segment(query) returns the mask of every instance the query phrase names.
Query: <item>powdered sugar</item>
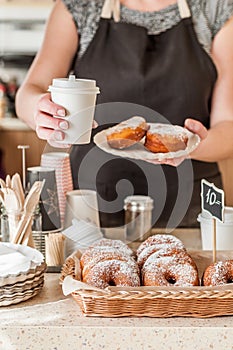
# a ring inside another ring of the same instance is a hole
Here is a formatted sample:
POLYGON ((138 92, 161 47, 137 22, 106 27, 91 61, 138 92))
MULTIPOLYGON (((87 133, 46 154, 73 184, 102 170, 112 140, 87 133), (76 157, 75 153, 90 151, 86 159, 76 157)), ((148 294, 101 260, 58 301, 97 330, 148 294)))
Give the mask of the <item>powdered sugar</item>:
POLYGON ((189 136, 189 131, 183 127, 177 125, 163 124, 157 123, 153 123, 155 124, 150 124, 150 128, 149 133, 152 134, 158 134, 162 136, 166 135, 173 136, 183 141, 189 136))

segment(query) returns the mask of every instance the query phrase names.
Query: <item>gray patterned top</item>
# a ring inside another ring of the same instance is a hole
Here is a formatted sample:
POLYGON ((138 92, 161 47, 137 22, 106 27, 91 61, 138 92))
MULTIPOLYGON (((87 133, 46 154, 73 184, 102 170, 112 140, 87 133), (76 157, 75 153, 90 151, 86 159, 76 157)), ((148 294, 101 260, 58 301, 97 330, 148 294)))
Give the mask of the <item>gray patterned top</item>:
MULTIPOLYGON (((233 14, 233 0, 187 0, 191 12, 195 30, 199 41, 206 51, 210 54, 211 44, 214 37, 224 24, 233 14)), ((80 41, 78 57, 80 58, 87 48, 94 36, 97 29, 100 18, 104 0, 63 0, 64 3, 73 16, 80 37, 80 41)), ((165 31, 175 25, 180 21, 180 16, 177 4, 173 4, 159 11, 149 12, 142 12, 130 9, 122 5, 121 6, 121 16, 120 21, 146 27, 149 34, 158 34, 165 31)))

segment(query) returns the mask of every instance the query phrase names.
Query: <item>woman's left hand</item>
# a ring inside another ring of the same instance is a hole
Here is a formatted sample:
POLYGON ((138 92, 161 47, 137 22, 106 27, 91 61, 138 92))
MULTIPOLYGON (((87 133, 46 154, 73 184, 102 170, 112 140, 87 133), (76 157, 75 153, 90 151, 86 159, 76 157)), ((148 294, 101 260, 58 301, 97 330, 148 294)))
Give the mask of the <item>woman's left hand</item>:
POLYGON ((188 129, 190 131, 199 136, 201 140, 204 140, 207 136, 208 132, 205 126, 199 121, 194 119, 189 118, 185 120, 184 127, 188 129))
MULTIPOLYGON (((208 132, 206 128, 202 123, 197 120, 189 118, 185 120, 184 127, 190 131, 191 132, 198 135, 200 137, 201 141, 205 139, 207 136, 208 132)), ((164 159, 160 161, 156 160, 144 160, 153 164, 168 165, 170 165, 176 167, 180 165, 185 159, 190 158, 190 154, 187 154, 186 156, 175 158, 164 159)))

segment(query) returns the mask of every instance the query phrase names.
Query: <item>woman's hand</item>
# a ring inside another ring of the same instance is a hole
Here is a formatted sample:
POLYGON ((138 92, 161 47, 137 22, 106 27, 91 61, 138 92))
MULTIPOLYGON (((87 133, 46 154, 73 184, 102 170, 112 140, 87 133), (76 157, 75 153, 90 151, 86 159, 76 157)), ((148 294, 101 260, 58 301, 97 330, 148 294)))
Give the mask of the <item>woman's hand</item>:
POLYGON ((65 120, 66 111, 63 107, 52 102, 50 98, 50 93, 45 93, 38 101, 36 111, 34 118, 36 126, 36 132, 39 138, 49 141, 47 142, 54 147, 66 148, 71 146, 68 144, 62 144, 56 141, 62 141, 65 136, 64 131, 69 128, 69 124, 67 120, 65 120), (58 116, 59 118, 53 117, 58 116))
MULTIPOLYGON (((201 141, 205 139, 207 136, 208 132, 205 126, 200 122, 194 119, 189 118, 185 120, 184 127, 188 129, 191 132, 198 135, 200 137, 201 141)), ((144 160, 154 164, 167 165, 175 166, 176 167, 180 165, 185 159, 190 158, 191 155, 189 154, 187 155, 182 157, 165 159, 161 160, 162 161, 156 160, 145 160, 147 159, 144 160)), ((192 152, 192 153, 193 154, 195 151, 192 152)))
POLYGON ((193 133, 198 135, 202 141, 203 140, 207 137, 208 132, 206 128, 202 123, 197 120, 189 118, 185 120, 184 127, 186 128, 193 133))

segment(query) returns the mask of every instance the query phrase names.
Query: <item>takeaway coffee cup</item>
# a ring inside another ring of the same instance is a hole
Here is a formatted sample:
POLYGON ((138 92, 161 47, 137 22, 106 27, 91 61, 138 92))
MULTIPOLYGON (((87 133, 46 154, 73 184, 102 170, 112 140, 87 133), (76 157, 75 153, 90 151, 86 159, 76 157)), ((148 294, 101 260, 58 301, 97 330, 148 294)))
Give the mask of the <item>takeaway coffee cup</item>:
MULTIPOLYGON (((216 219, 216 250, 233 250, 233 207, 225 207, 224 212, 224 222, 220 222, 216 219)), ((200 222, 201 233, 202 247, 203 250, 213 250, 213 220, 211 216, 208 212, 204 211, 198 215, 198 222, 200 222)))
POLYGON ((100 92, 95 80, 81 79, 76 79, 74 75, 70 75, 69 78, 54 78, 51 86, 50 84, 48 91, 50 91, 52 101, 62 106, 66 109, 66 118, 69 123, 69 128, 63 132, 66 134, 64 140, 58 142, 62 144, 86 144, 90 143, 91 134, 97 94, 100 92))

